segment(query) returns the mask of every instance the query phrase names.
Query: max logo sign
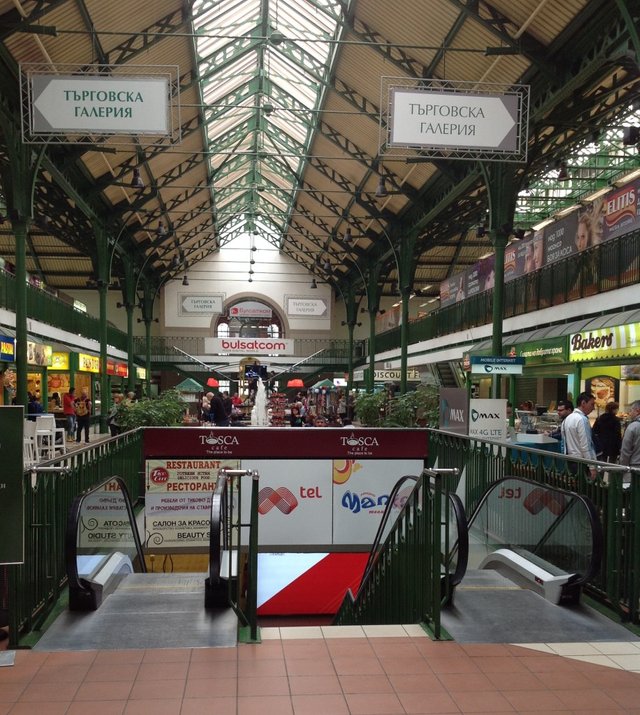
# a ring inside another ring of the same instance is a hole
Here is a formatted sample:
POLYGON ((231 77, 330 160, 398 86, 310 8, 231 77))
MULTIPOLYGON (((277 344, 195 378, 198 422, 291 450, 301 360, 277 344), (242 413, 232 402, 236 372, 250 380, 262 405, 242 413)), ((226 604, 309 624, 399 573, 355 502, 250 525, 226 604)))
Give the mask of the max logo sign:
POLYGON ((472 408, 471 413, 472 420, 475 422, 480 419, 499 419, 499 414, 495 413, 488 413, 480 412, 472 408))

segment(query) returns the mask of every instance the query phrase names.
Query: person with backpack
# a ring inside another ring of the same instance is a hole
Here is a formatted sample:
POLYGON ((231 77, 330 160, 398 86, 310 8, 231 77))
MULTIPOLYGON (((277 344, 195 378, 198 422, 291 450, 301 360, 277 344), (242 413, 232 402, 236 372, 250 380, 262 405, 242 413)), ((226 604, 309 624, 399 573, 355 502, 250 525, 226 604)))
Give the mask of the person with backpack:
POLYGON ((89 400, 87 389, 83 387, 80 398, 75 401, 76 423, 76 442, 80 443, 83 429, 84 431, 85 439, 85 443, 89 444, 89 433, 91 410, 92 404, 90 398, 89 400))

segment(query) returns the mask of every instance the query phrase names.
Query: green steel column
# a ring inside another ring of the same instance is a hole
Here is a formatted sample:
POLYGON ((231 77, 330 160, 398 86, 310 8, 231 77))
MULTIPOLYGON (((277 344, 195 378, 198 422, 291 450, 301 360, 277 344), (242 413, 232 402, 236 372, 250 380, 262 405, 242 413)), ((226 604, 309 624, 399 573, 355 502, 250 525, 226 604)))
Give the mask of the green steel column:
POLYGON ((353 289, 351 285, 346 294, 342 294, 345 305, 346 324, 348 329, 348 345, 347 368, 348 373, 347 382, 347 394, 349 394, 352 388, 353 376, 353 358, 354 330, 357 320, 357 305, 353 289))
POLYGON ((27 390, 28 365, 27 360, 27 295, 26 252, 26 240, 28 228, 28 221, 24 219, 13 219, 12 224, 15 240, 16 326, 16 369, 17 373, 16 394, 16 404, 23 405, 26 413, 26 407, 28 403, 27 390))
MULTIPOLYGON (((519 188, 516 178, 516 165, 504 162, 495 162, 482 166, 487 188, 489 218, 490 222, 490 235, 494 249, 495 259, 495 284, 493 292, 493 310, 492 323, 493 327, 492 346, 493 355, 502 355, 503 322, 504 306, 504 254, 508 238, 513 229, 513 219, 516 201, 519 188)), ((500 398, 500 378, 493 378, 492 397, 500 398)))
POLYGON ((376 346, 375 320, 378 312, 379 304, 379 289, 377 283, 378 275, 378 271, 374 270, 370 270, 368 274, 368 284, 367 288, 369 321, 369 368, 365 383, 367 393, 372 393, 374 389, 374 374, 375 368, 376 346))
POLYGON ((127 347, 128 377, 127 381, 128 391, 135 391, 136 373, 134 359, 133 313, 135 306, 136 299, 135 286, 137 283, 134 274, 134 270, 132 262, 127 261, 125 267, 125 277, 123 289, 123 304, 126 310, 127 318, 127 347))
POLYGON ((145 354, 146 384, 147 396, 150 396, 151 386, 151 325, 154 321, 153 315, 155 300, 159 290, 154 290, 152 285, 146 281, 144 291, 144 298, 142 302, 143 319, 145 322, 146 334, 145 354))
POLYGON ((97 255, 98 259, 97 274, 97 285, 99 300, 99 332, 100 354, 100 399, 101 403, 99 425, 99 431, 103 434, 108 432, 107 415, 110 405, 110 395, 108 393, 107 356, 107 294, 111 278, 110 273, 108 236, 104 226, 94 223, 94 232, 96 236, 97 255))
POLYGON ((405 394, 407 390, 408 334, 409 312, 410 288, 403 286, 401 292, 401 322, 400 329, 401 367, 400 393, 405 394))
POLYGON ((414 251, 418 232, 412 232, 408 235, 401 238, 399 249, 399 257, 391 240, 387 235, 397 263, 398 275, 398 283, 402 299, 401 310, 400 342, 401 356, 401 377, 400 390, 401 394, 405 394, 407 390, 408 352, 409 335, 408 331, 409 321, 409 304, 415 272, 414 251))

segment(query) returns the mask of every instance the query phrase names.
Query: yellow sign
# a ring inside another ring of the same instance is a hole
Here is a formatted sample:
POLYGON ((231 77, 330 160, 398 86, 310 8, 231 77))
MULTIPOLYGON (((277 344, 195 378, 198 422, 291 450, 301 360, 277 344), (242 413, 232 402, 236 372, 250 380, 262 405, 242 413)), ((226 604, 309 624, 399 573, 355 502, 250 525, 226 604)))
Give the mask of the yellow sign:
POLYGON ((142 380, 146 380, 146 368, 136 366, 136 376, 137 378, 142 380))
POLYGON ((94 356, 80 353, 78 354, 79 364, 79 370, 87 372, 100 373, 100 359, 98 356, 94 356))
POLYGON ((573 362, 601 359, 607 359, 625 357, 635 357, 640 355, 640 323, 629 324, 603 328, 572 334, 569 339, 570 350, 568 359, 573 362))
POLYGON ((69 353, 53 352, 52 355, 51 370, 69 370, 69 353))

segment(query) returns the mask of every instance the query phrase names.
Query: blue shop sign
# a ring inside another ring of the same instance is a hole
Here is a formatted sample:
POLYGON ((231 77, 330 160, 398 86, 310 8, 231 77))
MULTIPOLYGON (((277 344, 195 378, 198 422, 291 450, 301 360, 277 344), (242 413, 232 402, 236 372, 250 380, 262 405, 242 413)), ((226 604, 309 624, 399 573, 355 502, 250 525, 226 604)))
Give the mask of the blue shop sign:
POLYGON ((11 362, 15 362, 15 339, 0 335, 0 361, 11 362))

